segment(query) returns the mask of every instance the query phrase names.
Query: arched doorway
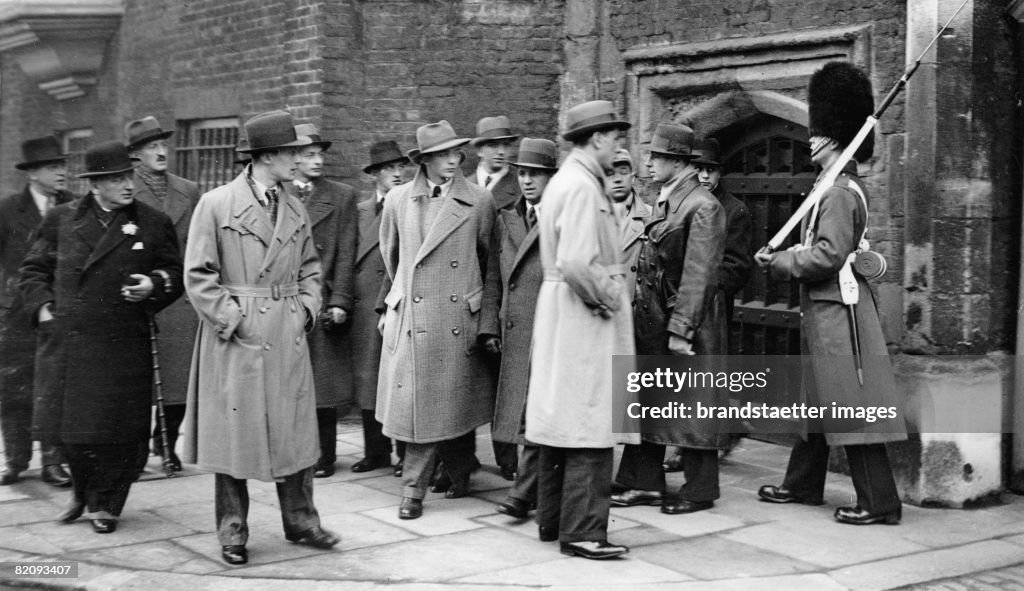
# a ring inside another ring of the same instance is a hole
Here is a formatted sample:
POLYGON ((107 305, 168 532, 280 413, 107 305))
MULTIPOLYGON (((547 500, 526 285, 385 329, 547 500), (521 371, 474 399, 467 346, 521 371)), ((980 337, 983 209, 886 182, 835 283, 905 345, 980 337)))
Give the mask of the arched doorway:
MULTIPOLYGON (((791 215, 812 188, 816 173, 810 158, 806 127, 771 115, 762 114, 725 128, 714 134, 723 147, 723 187, 745 203, 752 216, 754 250, 760 249, 791 215)), ((737 299, 730 334, 730 353, 752 355, 800 354, 799 316, 799 292, 796 282, 771 281, 766 272, 756 268, 749 282, 737 299)), ((798 238, 795 231, 781 248, 788 248, 798 238)))

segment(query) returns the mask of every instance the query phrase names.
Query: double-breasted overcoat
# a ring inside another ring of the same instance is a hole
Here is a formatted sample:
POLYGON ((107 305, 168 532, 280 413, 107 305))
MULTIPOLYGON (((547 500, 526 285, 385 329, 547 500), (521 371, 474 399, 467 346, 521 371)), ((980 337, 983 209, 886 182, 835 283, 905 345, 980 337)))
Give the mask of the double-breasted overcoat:
POLYGON ((722 205, 726 216, 726 241, 722 264, 719 275, 718 284, 726 305, 726 318, 731 320, 735 297, 743 290, 749 280, 754 264, 751 247, 752 234, 752 220, 748 209, 742 201, 719 186, 712 192, 722 205))
MULTIPOLYGON (((857 249, 866 225, 866 204, 850 186, 856 182, 866 198, 867 193, 856 174, 856 164, 852 162, 820 201, 807 247, 779 252, 773 256, 769 268, 773 279, 799 281, 801 298, 801 349, 808 362, 804 364, 802 394, 808 404, 830 407, 833 402, 841 406, 864 407, 895 407, 899 416, 895 419, 884 419, 843 432, 825 432, 829 445, 847 445, 879 443, 906 439, 903 398, 897 388, 871 289, 862 277, 856 276, 859 294, 858 303, 854 305, 863 371, 863 387, 858 380, 854 358, 853 338, 850 327, 850 312, 843 302, 839 286, 838 275, 849 254, 857 249)), ((808 429, 829 429, 829 425, 811 424, 808 429)))
POLYGON ((526 439, 533 444, 567 448, 610 448, 617 442, 634 443, 640 440, 634 435, 617 436, 613 431, 613 355, 634 355, 633 327, 630 294, 625 284, 621 236, 611 200, 605 194, 603 169, 593 157, 576 147, 566 158, 545 189, 542 210, 538 217, 540 252, 544 278, 538 295, 534 324, 526 417, 526 439), (603 305, 610 317, 595 313, 603 305))
POLYGON ((359 236, 355 259, 354 301, 350 327, 352 343, 353 386, 358 405, 363 410, 375 410, 377 402, 377 385, 381 354, 382 338, 377 328, 379 315, 375 308, 377 300, 387 276, 387 271, 379 248, 381 211, 375 196, 358 203, 359 236))
POLYGON ((150 316, 167 306, 182 294, 182 261, 173 225, 166 215, 142 203, 134 202, 117 211, 105 229, 94 211, 99 208, 94 197, 88 196, 52 209, 45 216, 36 239, 21 268, 20 286, 24 295, 24 311, 34 323, 41 306, 49 302, 55 319, 37 324, 41 346, 37 353, 35 389, 34 431, 38 440, 57 434, 62 442, 72 444, 131 444, 148 440, 154 371, 150 339, 150 316), (122 298, 121 289, 131 274, 148 275, 155 285, 151 296, 145 302, 131 303, 122 298))
POLYGON ((305 331, 311 327, 321 304, 320 265, 305 207, 281 188, 276 227, 255 196, 247 170, 231 182, 203 195, 194 213, 185 258, 185 281, 190 300, 201 318, 191 370, 185 426, 184 462, 240 479, 253 478, 267 481, 286 477, 315 464, 320 455, 315 410, 315 395, 305 331))
MULTIPOLYGON (((163 399, 166 404, 185 404, 195 337, 199 321, 195 311, 186 296, 178 299, 157 316, 156 321, 159 328, 159 345, 163 399)), ((184 253, 191 216, 200 196, 200 191, 196 183, 170 173, 166 173, 167 185, 166 195, 163 200, 158 199, 143 177, 136 173, 134 177, 135 199, 161 211, 170 218, 179 241, 180 248, 184 253)))
MULTIPOLYGON (((664 200, 659 199, 646 230, 648 238, 639 255, 638 283, 635 298, 636 346, 639 355, 673 355, 668 346, 670 334, 689 339, 696 355, 722 355, 726 353, 726 325, 725 304, 717 285, 726 239, 726 215, 719 201, 699 183, 695 172, 678 179, 664 200)), ((681 418, 666 425, 663 421, 655 431, 644 430, 644 439, 652 442, 701 449, 721 448, 728 444, 726 421, 681 418)), ((684 389, 679 400, 689 405, 728 406, 728 390, 714 388, 684 389)))
POLYGON ((621 227, 623 258, 623 262, 626 272, 626 285, 630 291, 631 299, 635 293, 639 254, 645 239, 645 228, 647 219, 651 216, 653 210, 633 191, 628 199, 629 209, 621 227))
MULTIPOLYGON (((358 215, 356 195, 351 186, 321 178, 312 180, 312 192, 305 203, 312 227, 313 241, 321 261, 322 277, 322 304, 324 311, 329 307, 341 307, 351 317, 353 310, 355 280, 353 265, 356 253, 358 215)), ((352 377, 352 350, 362 345, 352 341, 350 327, 345 325, 328 328, 318 321, 308 337, 318 407, 336 407, 350 404, 353 400, 352 377)), ((286 187, 294 196, 298 190, 292 182, 286 187)))
POLYGON ((523 445, 526 441, 521 432, 525 409, 530 371, 530 352, 537 298, 543 278, 538 239, 539 226, 528 228, 523 216, 524 203, 519 206, 499 211, 495 223, 484 295, 483 310, 479 331, 481 336, 499 336, 501 340, 501 358, 494 416, 492 422, 492 438, 498 441, 523 445))
POLYGON ((413 180, 391 190, 386 197, 380 228, 380 246, 392 285, 385 298, 386 312, 379 377, 376 417, 383 425, 383 432, 392 438, 417 443, 429 443, 458 437, 492 420, 495 382, 483 356, 487 354, 477 343, 483 288, 495 211, 490 192, 469 182, 457 171, 447 196, 442 197, 432 224, 421 236, 420 219, 429 193, 422 167, 413 180))

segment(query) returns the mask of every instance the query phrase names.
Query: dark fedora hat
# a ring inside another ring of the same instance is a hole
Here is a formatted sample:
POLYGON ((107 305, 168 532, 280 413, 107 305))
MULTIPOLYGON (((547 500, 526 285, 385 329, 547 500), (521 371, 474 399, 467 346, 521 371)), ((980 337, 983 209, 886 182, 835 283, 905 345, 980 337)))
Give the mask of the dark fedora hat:
POLYGON ((483 117, 477 122, 476 127, 477 137, 472 139, 472 144, 476 146, 483 144, 487 142, 504 140, 511 141, 517 139, 518 135, 512 134, 508 117, 507 116, 483 117))
POLYGON ((363 171, 368 174, 372 174, 378 168, 394 163, 408 163, 408 157, 403 155, 396 142, 388 140, 375 143, 370 147, 370 164, 363 168, 363 171))
POLYGON ((281 148, 296 147, 312 144, 312 141, 306 136, 301 137, 296 134, 291 115, 282 109, 258 114, 246 121, 243 126, 248 144, 248 148, 237 147, 236 151, 250 153, 281 148))
POLYGON ((416 134, 418 147, 409 152, 409 158, 418 164, 426 154, 439 152, 460 147, 470 142, 470 139, 457 137, 452 127, 448 121, 442 120, 435 123, 424 125, 418 128, 416 134))
POLYGON ((614 105, 611 101, 597 100, 584 103, 571 108, 566 113, 567 126, 563 138, 568 141, 574 141, 578 138, 583 137, 593 132, 611 128, 623 130, 630 128, 631 124, 618 118, 614 105))
POLYGON ((675 123, 662 122, 657 125, 649 146, 649 152, 654 153, 690 159, 697 157, 693 152, 695 138, 693 130, 687 126, 675 123))
POLYGON ((715 166, 721 166, 720 159, 721 158, 719 142, 715 139, 711 138, 705 138, 698 142, 692 151, 696 158, 691 162, 696 165, 715 166))
POLYGON ((518 167, 522 167, 554 171, 558 169, 558 151, 556 145, 552 140, 524 137, 519 147, 517 161, 513 164, 518 167))
POLYGON ((152 116, 147 116, 140 119, 134 120, 126 124, 125 129, 125 146, 130 151, 134 150, 152 141, 169 138, 173 133, 173 131, 163 131, 158 121, 152 116))
POLYGON ((52 162, 67 161, 67 155, 63 153, 59 140, 54 136, 50 135, 39 138, 30 139, 22 143, 21 148, 23 157, 23 161, 14 165, 18 170, 24 170, 52 162))
POLYGON ((331 146, 333 142, 324 140, 321 137, 318 128, 312 124, 300 124, 295 127, 296 135, 309 137, 311 141, 311 145, 319 145, 323 151, 327 151, 331 146))
POLYGON ((92 147, 85 154, 85 172, 76 175, 80 178, 98 177, 129 172, 133 170, 134 166, 130 158, 129 153, 125 145, 117 141, 110 141, 92 147))

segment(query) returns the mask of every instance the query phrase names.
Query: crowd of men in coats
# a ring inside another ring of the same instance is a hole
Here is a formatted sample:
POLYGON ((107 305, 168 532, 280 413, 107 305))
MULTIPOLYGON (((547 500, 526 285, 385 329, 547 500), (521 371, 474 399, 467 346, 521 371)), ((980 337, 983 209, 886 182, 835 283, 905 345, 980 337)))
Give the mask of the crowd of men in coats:
MULTIPOLYGON (((496 510, 517 520, 535 516, 541 541, 559 541, 562 553, 594 559, 616 558, 629 550, 607 540, 609 506, 659 505, 667 516, 709 510, 719 496, 719 452, 731 444, 727 427, 681 421, 670 433, 613 433, 610 359, 616 355, 725 355, 732 302, 754 269, 749 212, 741 201, 722 190, 720 146, 678 122, 660 122, 644 151, 644 166, 661 191, 647 202, 634 191, 635 165, 620 136, 629 127, 609 101, 592 101, 569 108, 562 138, 573 146, 561 162, 553 138, 518 138, 506 116, 482 118, 473 138, 460 137, 446 120, 419 127, 416 147, 404 154, 393 140, 374 143, 364 170, 374 181, 373 195, 361 202, 352 187, 323 178, 331 142, 284 111, 265 112, 246 121, 238 152, 246 166, 234 180, 200 197, 196 184, 167 172, 168 136, 153 116, 131 121, 123 141, 95 145, 84 158, 90 193, 77 199, 65 192, 66 158, 53 136, 23 143, 27 189, 0 202, 0 255, 4 258, 1 421, 7 460, 0 484, 14 484, 28 465, 34 438, 42 444, 44 481, 74 488, 61 522, 87 515, 96 533, 115 532, 128 492, 152 450, 178 471, 183 461, 215 473, 215 515, 222 558, 231 565, 247 563, 248 478, 276 482, 286 540, 327 550, 339 537, 322 526, 312 498, 313 479, 334 474, 338 408, 355 401, 361 412, 365 452, 353 472, 390 468, 403 479, 400 519, 419 518, 428 489, 452 499, 467 495, 476 469, 475 429, 490 423, 499 472, 513 483, 496 510), (159 343, 161 419, 151 430, 155 343, 159 343), (666 489, 665 468, 683 470, 686 482, 677 492, 666 489), (474 173, 464 177, 461 166, 470 143, 480 161, 474 173), (613 448, 627 444, 613 479, 613 448), (392 469, 392 439, 400 461, 392 469), (182 458, 175 451, 183 427, 182 458), (666 464, 666 445, 677 449, 666 464)), ((799 281, 803 300, 802 336, 806 353, 849 355, 850 340, 835 336, 847 324, 835 277, 866 230, 867 195, 852 165, 807 221, 802 245, 784 252, 759 253, 755 260, 775 278, 799 281)), ((821 504, 829 445, 846 445, 859 503, 834 512, 844 524, 899 523, 901 507, 882 442, 902 437, 894 431, 845 437, 811 431, 794 449, 784 483, 758 491, 765 502, 821 504)), ((814 74, 809 90, 812 161, 827 170, 872 110, 872 91, 862 71, 838 61, 814 74)), ((806 395, 821 404, 841 399, 855 381, 813 367, 803 381, 806 395)), ((886 353, 872 299, 863 297, 856 316, 865 354, 886 353)), ((896 389, 886 363, 856 393, 862 401, 877 389, 890 397, 896 389)), ((689 392, 711 406, 728 404, 727 392, 689 392)), ((870 142, 857 158, 870 158, 870 142)))

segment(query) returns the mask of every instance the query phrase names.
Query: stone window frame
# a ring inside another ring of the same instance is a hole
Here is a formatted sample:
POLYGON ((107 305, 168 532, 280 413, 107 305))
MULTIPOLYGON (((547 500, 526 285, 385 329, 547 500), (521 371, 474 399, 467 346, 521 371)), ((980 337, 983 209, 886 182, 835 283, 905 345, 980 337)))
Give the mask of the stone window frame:
POLYGON ((180 120, 176 120, 176 173, 197 183, 202 193, 230 182, 237 174, 236 161, 239 157, 235 150, 239 137, 239 118, 235 116, 180 120))

